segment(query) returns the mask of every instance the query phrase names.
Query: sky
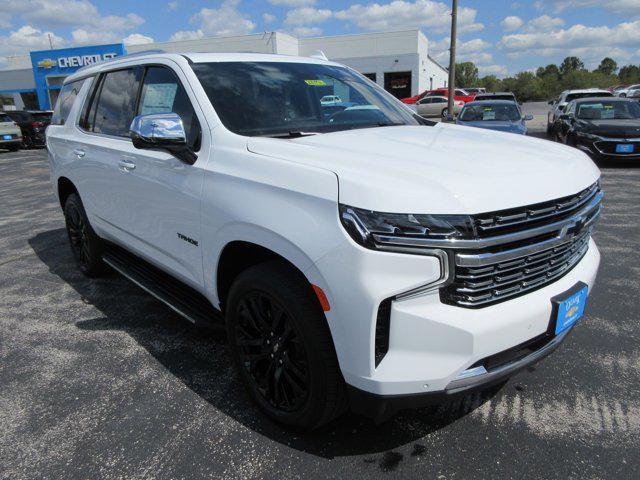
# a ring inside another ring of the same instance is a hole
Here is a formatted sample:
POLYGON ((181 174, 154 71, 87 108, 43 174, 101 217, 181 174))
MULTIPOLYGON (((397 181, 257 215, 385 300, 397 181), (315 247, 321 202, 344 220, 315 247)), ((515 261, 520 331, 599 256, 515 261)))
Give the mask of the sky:
MULTIPOLYGON (((277 30, 301 37, 420 28, 430 41, 430 54, 443 64, 448 64, 451 0, 216 0, 0 0, 0 68, 6 64, 6 57, 49 48, 49 38, 56 48, 114 42, 145 43, 197 38, 205 36, 248 34, 277 30)), ((552 63, 560 63, 565 56, 578 55, 589 68, 595 68, 603 57, 610 56, 620 64, 640 64, 640 0, 541 0, 535 1, 477 0, 459 0, 458 25, 458 61, 474 61, 479 67, 481 75, 495 74, 501 77, 552 63)))

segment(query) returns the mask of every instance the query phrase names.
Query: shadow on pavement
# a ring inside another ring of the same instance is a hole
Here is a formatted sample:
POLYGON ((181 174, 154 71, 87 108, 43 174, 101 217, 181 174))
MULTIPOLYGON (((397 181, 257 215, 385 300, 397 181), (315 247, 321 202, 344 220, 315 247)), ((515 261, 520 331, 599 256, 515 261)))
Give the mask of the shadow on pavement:
MULTIPOLYGON (((66 232, 63 228, 41 233, 30 239, 29 243, 38 257, 48 266, 49 271, 74 288, 86 302, 98 308, 103 316, 93 319, 75 322, 79 329, 93 331, 123 331, 129 335, 172 374, 194 392, 221 412, 260 434, 290 447, 327 458, 388 452, 380 458, 365 459, 368 463, 380 462, 380 468, 384 471, 391 469, 401 460, 402 454, 388 451, 415 441, 411 456, 428 455, 427 447, 418 441, 423 437, 446 426, 473 411, 496 394, 500 388, 495 388, 487 392, 473 394, 451 403, 402 413, 380 425, 349 413, 318 431, 303 433, 287 430, 270 421, 253 406, 234 374, 228 361, 226 342, 221 334, 196 328, 180 318, 158 301, 118 275, 112 274, 104 278, 91 280, 79 273, 67 244, 66 232)), ((210 421, 216 422, 213 414, 210 421)))

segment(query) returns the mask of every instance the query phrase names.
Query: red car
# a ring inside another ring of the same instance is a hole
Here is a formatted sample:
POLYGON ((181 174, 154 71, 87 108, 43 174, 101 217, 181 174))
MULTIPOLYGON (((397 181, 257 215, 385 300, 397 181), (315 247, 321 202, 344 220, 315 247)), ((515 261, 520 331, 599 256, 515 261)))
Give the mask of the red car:
MULTIPOLYGON (((448 88, 441 88, 440 89, 428 90, 416 96, 401 99, 402 102, 406 104, 415 104, 419 100, 427 96, 443 96, 448 98, 448 88)), ((458 101, 462 101, 466 103, 474 100, 476 94, 471 94, 462 89, 455 89, 454 100, 458 101)))

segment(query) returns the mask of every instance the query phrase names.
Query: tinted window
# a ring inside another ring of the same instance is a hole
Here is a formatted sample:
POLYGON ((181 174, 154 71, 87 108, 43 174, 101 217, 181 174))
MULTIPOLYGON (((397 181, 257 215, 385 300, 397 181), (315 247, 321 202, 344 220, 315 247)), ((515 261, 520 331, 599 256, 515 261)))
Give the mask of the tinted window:
POLYGON ((613 101, 599 101, 579 103, 577 117, 586 120, 628 120, 640 118, 640 105, 636 102, 613 101))
POLYGON ((85 124, 85 128, 96 133, 118 136, 129 136, 129 129, 135 114, 136 101, 139 83, 137 70, 127 69, 106 73, 103 78, 97 95, 93 102, 85 124))
POLYGON ((498 104, 492 104, 486 103, 484 104, 469 104, 464 107, 460 115, 460 119, 463 121, 517 121, 521 119, 521 114, 515 103, 498 104))
MULTIPOLYGON (((53 115, 51 118, 51 123, 55 125, 64 125, 84 80, 73 82, 63 86, 57 100, 53 115)), ((34 117, 38 118, 41 122, 43 119, 38 117, 42 114, 34 114, 34 117)), ((49 117, 49 113, 45 116, 49 117)))
POLYGON ((0 114, 0 122, 12 122, 12 120, 8 115, 4 114, 0 114))
POLYGON ((189 147, 195 151, 199 151, 201 132, 200 125, 190 100, 186 92, 178 79, 170 69, 162 67, 148 67, 144 78, 138 111, 138 115, 158 113, 168 113, 172 112, 178 114, 182 119, 189 147))
POLYGON ((8 114, 14 121, 19 122, 27 122, 31 121, 31 116, 29 113, 16 111, 17 112, 9 112, 8 114))

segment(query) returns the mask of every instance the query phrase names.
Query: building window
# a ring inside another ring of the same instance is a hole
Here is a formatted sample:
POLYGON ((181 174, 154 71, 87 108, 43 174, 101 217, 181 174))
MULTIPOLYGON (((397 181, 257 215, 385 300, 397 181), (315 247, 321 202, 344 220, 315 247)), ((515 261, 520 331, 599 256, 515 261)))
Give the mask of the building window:
POLYGON ((377 74, 375 73, 363 73, 363 75, 375 83, 376 81, 377 83, 377 74))

